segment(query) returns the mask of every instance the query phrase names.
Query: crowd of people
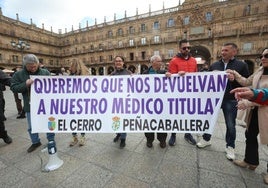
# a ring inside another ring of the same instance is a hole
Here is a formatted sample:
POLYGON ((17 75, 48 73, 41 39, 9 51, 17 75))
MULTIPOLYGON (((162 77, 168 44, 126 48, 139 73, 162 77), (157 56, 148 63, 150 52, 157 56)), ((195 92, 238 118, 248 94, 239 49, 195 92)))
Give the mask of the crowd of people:
MULTIPOLYGON (((226 127, 225 140, 226 144, 225 148, 226 154, 226 158, 232 161, 236 165, 240 167, 255 170, 259 164, 258 139, 259 134, 261 144, 268 145, 268 128, 265 121, 268 117, 268 48, 264 49, 260 57, 261 65, 259 69, 250 76, 248 68, 246 63, 237 59, 238 48, 235 43, 230 42, 223 45, 221 51, 221 58, 209 66, 206 63, 201 71, 226 71, 228 80, 221 107, 224 116, 226 127), (235 153, 236 129, 237 109, 242 110, 249 109, 249 113, 245 121, 246 123, 245 140, 246 138, 245 156, 243 160, 237 160, 235 153)), ((29 136, 31 141, 31 145, 26 151, 30 153, 42 145, 38 133, 32 133, 32 129, 30 107, 30 88, 34 81, 29 77, 32 75, 51 75, 50 73, 34 54, 28 54, 23 57, 22 67, 16 69, 14 73, 10 76, 0 70, 0 81, 2 88, 0 92, 0 137, 8 144, 12 143, 12 138, 7 134, 4 123, 5 119, 4 112, 4 98, 3 94, 4 86, 9 86, 13 92, 18 112, 18 118, 27 118, 29 136)), ((162 59, 160 55, 153 55, 150 59, 150 67, 140 74, 164 74, 167 76, 174 74, 181 76, 198 71, 196 59, 190 54, 191 46, 189 40, 181 40, 178 47, 179 51, 177 55, 172 58, 166 70, 162 68, 162 59)), ((58 75, 89 75, 88 69, 81 61, 73 61, 70 66, 68 72, 62 67, 58 75)), ((211 134, 203 134, 201 139, 197 141, 192 134, 186 133, 183 138, 189 143, 196 146, 201 149, 211 145, 211 134)), ((131 75, 132 73, 126 67, 124 57, 120 56, 114 56, 114 63, 115 70, 111 74, 111 76, 131 75)), ((85 132, 78 138, 77 133, 72 133, 72 138, 69 147, 73 146, 78 143, 80 147, 86 144, 85 132)), ((117 133, 112 142, 120 141, 120 148, 125 148, 127 133, 117 133)), ((147 148, 152 148, 155 137, 155 132, 145 132, 146 144, 147 148)), ((161 148, 166 148, 167 133, 157 133, 157 139, 161 148)), ((168 142, 169 146, 175 146, 176 140, 176 133, 172 133, 168 142)), ((46 133, 48 142, 53 142, 56 146, 54 133, 46 133)), ((264 175, 264 182, 268 185, 268 175, 264 175)), ((268 172, 268 163, 267 165, 267 174, 268 172)))

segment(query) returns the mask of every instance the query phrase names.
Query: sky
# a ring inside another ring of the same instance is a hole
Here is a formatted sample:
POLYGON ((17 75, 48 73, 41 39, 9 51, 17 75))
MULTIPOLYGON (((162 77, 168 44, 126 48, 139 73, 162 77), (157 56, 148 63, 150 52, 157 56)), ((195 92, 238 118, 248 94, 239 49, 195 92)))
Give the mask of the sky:
POLYGON ((116 14, 116 19, 124 18, 126 10, 127 17, 136 15, 136 9, 138 9, 138 14, 149 13, 149 5, 151 5, 151 11, 161 10, 163 7, 168 8, 174 7, 185 1, 183 0, 0 0, 0 6, 2 10, 2 14, 7 17, 14 19, 16 19, 17 12, 19 16, 19 20, 30 25, 32 19, 33 24, 42 29, 42 24, 44 24, 45 29, 50 31, 52 26, 52 31, 58 33, 60 28, 64 33, 66 28, 68 33, 72 28, 75 30, 79 28, 79 22, 82 28, 86 27, 87 20, 90 27, 95 24, 95 19, 97 20, 97 24, 104 23, 104 17, 106 17, 106 22, 113 21, 114 19, 114 14, 116 14))

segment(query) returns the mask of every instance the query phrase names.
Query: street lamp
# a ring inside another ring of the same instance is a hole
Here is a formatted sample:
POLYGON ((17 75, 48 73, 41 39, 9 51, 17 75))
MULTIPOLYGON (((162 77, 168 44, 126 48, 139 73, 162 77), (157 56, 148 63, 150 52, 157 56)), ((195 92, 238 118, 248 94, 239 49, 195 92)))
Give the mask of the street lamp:
POLYGON ((19 39, 18 42, 16 42, 12 40, 11 42, 11 46, 14 48, 15 48, 21 52, 21 57, 23 60, 23 51, 25 50, 29 50, 30 48, 30 44, 27 42, 21 39, 19 39))
POLYGON ((18 42, 16 42, 12 40, 11 43, 12 47, 17 49, 23 52, 25 50, 29 50, 30 48, 30 44, 23 40, 19 39, 18 42))

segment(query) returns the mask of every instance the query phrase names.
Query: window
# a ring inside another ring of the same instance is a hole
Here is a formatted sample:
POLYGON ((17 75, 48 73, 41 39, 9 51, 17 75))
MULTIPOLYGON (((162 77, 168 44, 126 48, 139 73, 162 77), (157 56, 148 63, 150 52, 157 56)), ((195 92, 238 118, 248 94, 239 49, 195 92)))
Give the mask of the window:
POLYGON ((160 43, 160 36, 154 36, 154 43, 160 43))
POLYGON ((101 44, 99 44, 99 50, 103 50, 103 45, 101 44))
POLYGON ((112 31, 108 31, 108 36, 109 38, 113 36, 113 35, 112 31))
POLYGON ((14 55, 12 55, 12 61, 14 62, 18 62, 18 56, 14 55))
POLYGON ((250 15, 251 9, 251 5, 247 5, 244 10, 243 15, 243 16, 247 16, 250 15))
POLYGON ((53 65, 53 60, 49 60, 49 63, 52 67, 53 65))
POLYGON ((99 61, 102 62, 103 62, 103 56, 99 56, 99 61))
POLYGON ((243 47, 243 51, 246 51, 247 52, 252 50, 252 43, 244 43, 243 47))
POLYGON ((141 38, 141 44, 144 45, 146 44, 146 38, 144 37, 145 38, 141 38))
POLYGON ((141 24, 141 32, 145 32, 146 31, 146 27, 145 24, 141 24))
POLYGON ((129 46, 134 46, 134 41, 135 40, 131 39, 129 41, 129 46))
POLYGON ((146 56, 146 52, 144 51, 141 52, 142 60, 145 60, 146 56))
POLYGON ((118 47, 122 48, 123 46, 123 42, 121 41, 118 42, 118 47))
POLYGON ((206 15, 206 21, 208 22, 212 21, 212 13, 211 12, 207 12, 206 15))
POLYGON ((186 16, 183 21, 184 25, 188 25, 190 22, 190 17, 188 16, 186 16))
POLYGON ((130 53, 130 60, 133 61, 134 59, 134 53, 130 53))
POLYGON ((160 52, 158 51, 154 51, 154 55, 160 55, 160 52))
POLYGON ((174 50, 170 49, 169 51, 168 49, 168 58, 172 58, 174 55, 174 50))
POLYGON ((118 30, 118 36, 122 36, 123 35, 123 31, 120 27, 118 30))
POLYGON ((187 32, 186 30, 183 34, 183 39, 187 39, 187 32))
POLYGON ((92 63, 96 62, 94 61, 94 57, 90 57, 91 64, 92 63))
POLYGON ((171 27, 175 25, 174 23, 174 19, 172 18, 170 18, 169 20, 168 18, 167 27, 171 27))
POLYGON ((93 51, 94 49, 94 45, 90 45, 90 50, 93 51))
POLYGON ((159 23, 157 20, 155 23, 154 21, 153 28, 153 29, 158 30, 160 28, 159 23))
POLYGON ((208 30, 208 37, 211 37, 212 36, 212 32, 210 27, 208 30))
POLYGON ((113 56, 111 55, 108 56, 109 61, 113 61, 113 56))
POLYGON ((2 54, 0 54, 0 62, 2 59, 2 54))
POLYGON ((129 32, 130 34, 134 34, 135 32, 134 27, 132 26, 129 27, 129 32))
POLYGON ((108 47, 110 50, 113 46, 112 42, 108 42, 108 47))

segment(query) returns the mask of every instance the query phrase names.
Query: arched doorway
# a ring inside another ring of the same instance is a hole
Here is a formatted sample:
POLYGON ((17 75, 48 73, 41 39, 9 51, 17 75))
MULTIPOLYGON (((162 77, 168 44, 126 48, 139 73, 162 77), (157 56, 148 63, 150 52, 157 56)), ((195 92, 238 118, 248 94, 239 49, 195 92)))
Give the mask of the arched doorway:
POLYGON ((96 75, 96 69, 95 68, 91 68, 91 73, 92 75, 96 75))
POLYGON ((107 72, 109 76, 114 70, 114 67, 110 66, 109 68, 108 66, 108 72, 107 72))
POLYGON ((197 59, 198 69, 199 70, 201 70, 203 66, 204 63, 207 63, 209 65, 211 64, 210 59, 211 61, 211 55, 209 51, 206 47, 202 46, 193 46, 191 49, 190 53, 193 54, 191 55, 197 59))
POLYGON ((141 74, 150 67, 147 66, 147 65, 141 65, 141 74))
POLYGON ((102 67, 101 66, 98 70, 99 75, 104 75, 104 68, 102 67))
POLYGON ((128 70, 132 72, 133 73, 135 73, 136 69, 136 67, 132 65, 131 64, 128 68, 128 70))

